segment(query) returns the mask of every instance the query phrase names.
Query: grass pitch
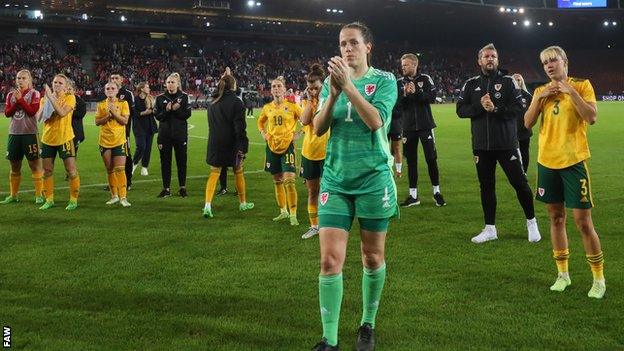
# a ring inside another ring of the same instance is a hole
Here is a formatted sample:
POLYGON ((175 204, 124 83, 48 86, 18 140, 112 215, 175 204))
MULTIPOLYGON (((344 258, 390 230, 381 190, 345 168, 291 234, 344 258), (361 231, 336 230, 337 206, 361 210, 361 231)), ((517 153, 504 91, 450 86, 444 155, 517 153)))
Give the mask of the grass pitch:
MULTIPOLYGON (((308 350, 322 335, 317 301, 318 239, 300 240, 307 227, 306 188, 298 179, 300 227, 270 221, 277 214, 271 177, 263 171, 264 147, 253 119, 248 119, 248 134, 252 143, 246 164, 248 199, 256 204, 254 211, 239 213, 235 195, 216 196, 213 205, 214 219, 206 220, 201 215, 206 177, 209 171, 205 161, 207 129, 206 111, 195 111, 190 121, 188 197, 155 198, 161 188, 158 149, 154 146, 149 177, 135 175, 129 197, 132 208, 106 207, 109 194, 102 190, 107 178, 97 147, 97 130, 91 113, 85 119, 86 142, 79 147, 78 166, 82 184, 79 210, 70 213, 63 209, 69 192, 60 160, 56 164, 56 208, 43 212, 34 205, 30 172, 24 162, 21 203, 0 206, 0 323, 11 327, 14 349, 57 350, 308 350)), ((498 173, 497 241, 475 246, 469 239, 483 227, 477 179, 471 153, 469 121, 456 118, 453 105, 434 105, 441 185, 448 206, 438 209, 433 202, 424 159, 420 157, 420 206, 402 210, 400 220, 391 221, 387 246, 388 275, 377 322, 378 350, 624 350, 623 315, 624 240, 622 236, 624 140, 624 103, 599 103, 599 122, 590 127, 591 171, 595 203, 594 221, 604 249, 607 296, 599 302, 585 296, 592 282, 579 234, 569 219, 571 286, 562 294, 547 290, 557 274, 549 242, 548 221, 543 204, 535 203, 542 241, 534 245, 527 242, 524 215, 501 169, 498 173)), ((352 232, 345 270, 345 289, 340 328, 340 339, 343 350, 352 350, 361 313, 361 267, 356 223, 352 232)), ((1 161, 0 196, 5 196, 8 186, 8 162, 1 161)), ((537 135, 532 140, 530 183, 534 190, 537 135)), ((0 120, 0 148, 6 148, 7 119, 0 120)), ((398 180, 399 200, 407 196, 407 177, 398 180)), ((177 192, 175 166, 171 192, 177 192)), ((230 171, 229 188, 233 191, 234 181, 230 171)))

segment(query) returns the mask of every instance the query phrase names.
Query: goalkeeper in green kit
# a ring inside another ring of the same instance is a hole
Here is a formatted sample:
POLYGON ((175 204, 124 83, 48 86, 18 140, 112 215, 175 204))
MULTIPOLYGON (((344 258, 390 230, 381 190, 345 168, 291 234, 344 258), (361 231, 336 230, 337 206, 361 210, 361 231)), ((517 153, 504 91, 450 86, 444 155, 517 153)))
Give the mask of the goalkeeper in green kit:
POLYGON ((386 235, 390 218, 398 214, 396 190, 391 169, 393 158, 390 154, 387 136, 393 108, 397 99, 397 83, 393 74, 373 68, 369 64, 372 46, 372 34, 366 26, 357 22, 342 26, 339 38, 341 57, 332 57, 328 63, 329 76, 325 81, 319 99, 318 110, 313 121, 315 134, 319 136, 331 129, 319 196, 320 259, 319 294, 320 310, 323 329, 323 338, 312 350, 338 350, 338 325, 343 292, 342 268, 345 260, 348 236, 354 218, 358 219, 360 227, 362 261, 364 270, 362 280, 363 312, 356 343, 356 350, 373 350, 375 345, 375 319, 380 302, 386 274, 384 252, 386 235))

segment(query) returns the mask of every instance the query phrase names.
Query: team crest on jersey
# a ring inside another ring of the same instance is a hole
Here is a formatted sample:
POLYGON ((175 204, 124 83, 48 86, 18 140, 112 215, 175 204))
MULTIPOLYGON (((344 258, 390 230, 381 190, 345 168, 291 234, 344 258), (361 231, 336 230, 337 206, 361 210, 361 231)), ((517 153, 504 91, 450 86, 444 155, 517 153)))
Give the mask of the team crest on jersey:
POLYGON ((501 98, 501 94, 500 92, 496 92, 494 95, 496 99, 500 99, 501 98))
POLYGON ((478 164, 479 160, 479 156, 475 155, 474 158, 475 164, 478 164))
POLYGON ((271 164, 272 163, 268 162, 267 161, 266 166, 267 169, 270 168, 271 164))
POLYGON ((365 87, 365 93, 367 96, 371 96, 376 90, 376 84, 366 84, 365 87))
POLYGON ((539 189, 538 187, 538 192, 539 196, 544 196, 545 192, 545 189, 540 187, 539 189))
POLYGON ((163 146, 162 144, 158 144, 158 149, 161 150, 162 150, 163 146))
POLYGON ((177 101, 178 104, 181 103, 181 98, 178 98, 177 101))
POLYGON ((320 194, 319 201, 321 205, 325 205, 327 202, 329 197, 329 193, 328 192, 324 192, 320 194))
POLYGON ((119 97, 120 100, 124 100, 125 95, 123 94, 122 93, 119 97))
POLYGON ((502 84, 495 84, 494 87, 496 91, 500 91, 501 87, 502 89, 502 84))
POLYGON ((417 82, 417 85, 421 88, 423 88, 424 84, 424 82, 417 82))

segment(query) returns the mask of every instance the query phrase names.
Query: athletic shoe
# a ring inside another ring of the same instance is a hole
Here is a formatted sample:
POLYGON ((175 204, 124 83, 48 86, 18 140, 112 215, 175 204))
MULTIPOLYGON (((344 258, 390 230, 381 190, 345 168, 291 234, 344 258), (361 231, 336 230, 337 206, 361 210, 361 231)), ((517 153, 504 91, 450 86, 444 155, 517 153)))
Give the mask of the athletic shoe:
POLYGON ((496 230, 489 230, 485 228, 480 232, 480 233, 472 238, 471 241, 478 244, 483 243, 489 241, 495 240, 497 239, 497 235, 496 230))
POLYGON ((106 205, 110 205, 118 203, 120 200, 118 196, 112 196, 114 197, 110 197, 112 198, 106 202, 106 205))
POLYGON ((289 213, 287 212, 280 212, 280 213, 277 217, 273 218, 273 221, 278 221, 289 218, 289 213))
POLYGON ((375 349, 375 343, 374 330, 370 323, 364 323, 358 330, 358 334, 356 346, 356 351, 371 351, 375 349))
POLYGON ((54 206, 54 201, 47 201, 40 207, 38 208, 41 210, 46 210, 54 206))
POLYGON ((325 338, 322 338, 320 342, 315 345, 311 350, 314 351, 338 351, 340 350, 338 345, 334 346, 330 346, 325 338))
POLYGON ((71 211, 76 209, 78 206, 78 205, 77 201, 72 201, 70 200, 65 208, 65 210, 71 211))
POLYGON ((571 285, 571 278, 567 277, 558 276, 555 282, 550 288, 551 291, 556 291, 560 292, 564 291, 567 287, 567 286, 571 285))
POLYGON ((108 185, 104 187, 103 190, 106 191, 110 191, 110 189, 108 185))
POLYGON ((255 205, 253 204, 255 203, 247 202, 245 203, 243 203, 239 204, 239 210, 241 211, 245 211, 253 209, 255 205))
POLYGON ((440 207, 445 206, 446 206, 446 203, 443 198, 440 192, 438 192, 433 195, 433 196, 436 206, 440 207))
POLYGON ((119 202, 120 202, 120 204, 124 207, 129 207, 132 205, 128 202, 127 198, 121 198, 119 202))
POLYGON ((413 206, 420 205, 420 201, 418 197, 414 198, 411 195, 407 197, 405 201, 400 204, 401 207, 409 207, 413 206))
POLYGON ((163 198, 170 197, 171 195, 171 193, 169 189, 164 189, 156 196, 159 198, 163 198))
POLYGON ((606 285, 604 280, 600 281, 598 281, 594 280, 592 287, 588 293, 587 296, 591 298, 602 299, 606 291, 606 285))
POLYGON ((131 174, 134 174, 134 172, 138 166, 138 164, 133 164, 131 174))
POLYGON ((218 196, 224 195, 228 193, 228 190, 225 188, 221 188, 217 193, 218 196))
POLYGON ((147 176, 149 175, 148 170, 148 168, 144 167, 142 167, 140 173, 141 176, 147 176))
POLYGON ((289 218, 291 227, 292 226, 298 226, 299 224, 299 223, 297 219, 296 215, 290 215, 289 218))
POLYGON ((45 197, 41 196, 35 196, 35 204, 41 204, 45 203, 45 197))
POLYGON ((306 239, 310 238, 319 234, 319 229, 315 227, 310 227, 308 231, 301 236, 302 239, 306 239))
POLYGON ((16 197, 10 196, 9 194, 4 200, 0 201, 0 204, 4 204, 15 203, 19 202, 19 199, 16 197))
POLYGON ((203 217, 206 218, 213 218, 213 215, 211 209, 207 208, 204 208, 203 211, 203 217))
POLYGON ((182 187, 181 187, 178 192, 178 195, 182 197, 182 198, 186 198, 188 195, 186 188, 182 187))
POLYGON ((541 236, 539 230, 536 219, 534 217, 533 219, 527 220, 528 240, 530 242, 538 242, 541 240, 541 236))

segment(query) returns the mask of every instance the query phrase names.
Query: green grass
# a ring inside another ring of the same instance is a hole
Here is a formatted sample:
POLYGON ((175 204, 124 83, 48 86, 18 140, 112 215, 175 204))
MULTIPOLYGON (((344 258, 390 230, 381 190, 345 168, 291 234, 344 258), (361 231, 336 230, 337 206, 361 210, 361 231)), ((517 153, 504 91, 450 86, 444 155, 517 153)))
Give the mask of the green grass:
MULTIPOLYGON (((235 195, 215 196, 213 220, 200 217, 208 168, 205 159, 207 129, 205 111, 196 111, 190 121, 189 160, 188 198, 156 199, 161 188, 158 153, 155 147, 149 177, 136 176, 129 198, 132 208, 105 207, 109 194, 101 189, 107 178, 97 148, 97 131, 91 114, 85 119, 86 143, 81 145, 78 162, 82 185, 79 210, 69 213, 63 209, 68 189, 56 190, 57 207, 45 212, 37 210, 32 200, 32 184, 25 164, 22 203, 0 206, 0 324, 12 326, 15 349, 49 350, 308 350, 321 336, 317 297, 318 239, 302 241, 299 236, 307 229, 306 188, 298 180, 300 227, 270 221, 277 214, 271 177, 262 170, 264 150, 253 119, 248 119, 248 133, 252 142, 246 167, 249 199, 257 204, 253 211, 239 214, 235 195)), ((498 241, 476 246, 469 239, 483 227, 476 175, 471 154, 469 121, 456 118, 453 105, 434 105, 442 191, 449 205, 443 208, 434 207, 424 161, 420 164, 422 205, 401 211, 401 219, 391 223, 387 245, 388 276, 377 323, 378 350, 624 350, 623 317, 624 238, 622 234, 624 145, 623 103, 600 103, 598 123, 590 128, 591 166, 595 203, 594 219, 606 256, 607 297, 599 302, 586 297, 592 277, 584 257, 580 236, 569 220, 571 286, 562 294, 547 290, 557 274, 548 238, 548 222, 543 204, 535 203, 543 239, 539 244, 528 244, 522 211, 502 171, 498 170, 498 241)), ((361 313, 361 268, 358 238, 354 227, 344 272, 345 288, 340 331, 342 349, 351 351, 361 313)), ((534 187, 537 137, 533 139, 529 176, 534 187)), ((2 197, 6 195, 8 161, 0 163, 2 197)), ((408 194, 406 176, 398 181, 400 201, 408 194)), ((61 163, 57 161, 56 186, 65 188, 61 163)), ((0 121, 0 146, 5 147, 7 120, 0 121)), ((174 170, 173 191, 178 191, 174 170)))

